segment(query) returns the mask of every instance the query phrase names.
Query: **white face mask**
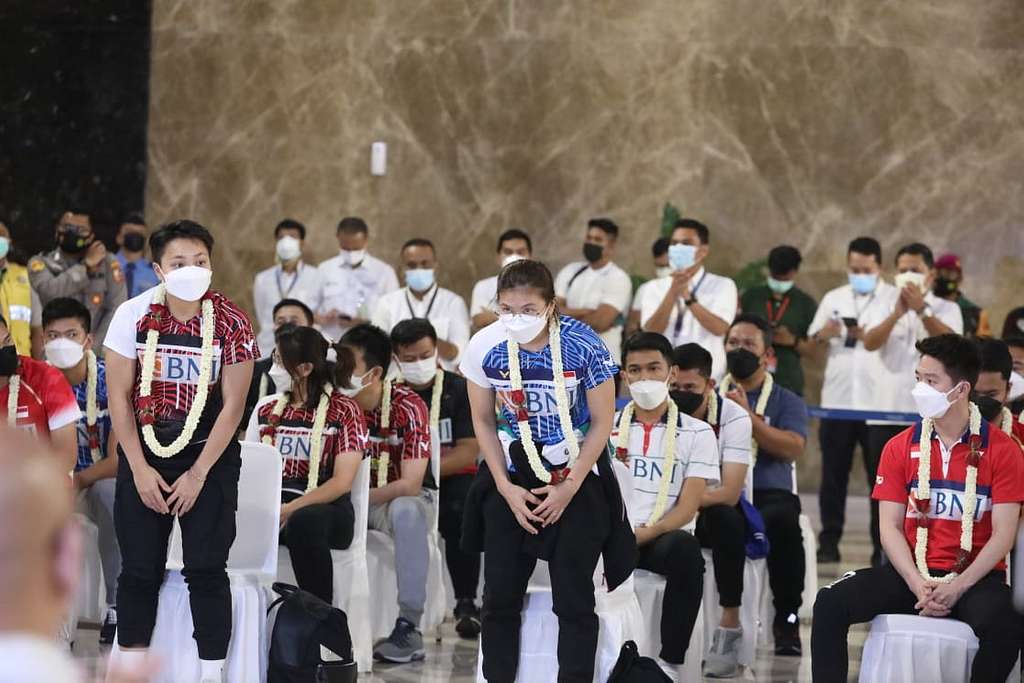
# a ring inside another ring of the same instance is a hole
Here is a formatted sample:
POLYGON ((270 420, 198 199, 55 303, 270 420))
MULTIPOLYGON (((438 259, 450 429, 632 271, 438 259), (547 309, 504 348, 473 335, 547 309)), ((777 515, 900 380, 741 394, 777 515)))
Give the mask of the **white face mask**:
POLYGON ((525 259, 526 258, 518 254, 509 254, 503 258, 501 266, 504 267, 514 262, 525 259))
POLYGON ((945 415, 951 404, 948 399, 949 394, 958 389, 959 383, 946 393, 938 390, 923 382, 918 382, 911 393, 921 417, 927 419, 939 419, 945 415))
POLYGON ((84 346, 66 338, 57 338, 45 344, 44 348, 46 360, 53 366, 59 369, 67 369, 73 367, 79 363, 83 357, 84 353, 84 346))
POLYGON ((164 274, 166 291, 177 298, 187 301, 198 301, 207 293, 212 277, 211 269, 195 266, 187 266, 172 270, 164 274))
POLYGON ((629 390, 632 398, 636 405, 645 410, 653 410, 663 403, 668 398, 669 390, 667 382, 652 380, 641 380, 629 384, 629 390))
POLYGON ((506 331, 508 338, 520 344, 532 342, 542 331, 548 323, 547 315, 541 316, 522 314, 502 314, 498 316, 506 331))
POLYGON ((336 390, 343 395, 350 398, 354 398, 358 394, 367 386, 366 379, 372 372, 372 370, 359 377, 352 376, 349 383, 353 386, 349 388, 339 387, 336 390))
POLYGON ((1024 395, 1024 376, 1015 371, 1011 373, 1010 381, 1010 385, 1008 397, 1008 402, 1014 401, 1024 395))
POLYGON ((894 282, 898 289, 902 289, 909 284, 916 285, 922 293, 926 292, 925 287, 926 275, 912 271, 908 271, 895 275, 894 282))
POLYGON ((291 390, 293 382, 293 378, 286 368, 275 362, 268 372, 269 377, 272 379, 278 392, 286 392, 291 390))
POLYGON ((434 380, 437 372, 437 357, 435 353, 432 357, 413 362, 399 362, 398 365, 402 375, 406 381, 414 385, 423 385, 434 380))
POLYGON ((355 266, 360 264, 364 259, 366 255, 365 249, 348 251, 350 250, 341 249, 340 252, 342 260, 346 265, 355 266))
POLYGON ((655 268, 655 278, 661 278, 668 277, 673 271, 671 266, 663 266, 655 268))
POLYGON ((297 259, 301 256, 301 241, 292 236, 284 236, 277 241, 276 246, 276 253, 279 260, 287 262, 297 259))

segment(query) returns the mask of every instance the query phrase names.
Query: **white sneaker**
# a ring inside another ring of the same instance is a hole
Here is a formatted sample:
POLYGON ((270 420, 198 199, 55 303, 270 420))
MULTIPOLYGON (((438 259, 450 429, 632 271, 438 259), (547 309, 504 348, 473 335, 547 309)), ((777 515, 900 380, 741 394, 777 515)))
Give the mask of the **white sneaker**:
POLYGON ((727 628, 719 627, 714 631, 712 648, 705 659, 704 675, 709 678, 730 678, 739 674, 738 656, 743 634, 742 628, 727 628))

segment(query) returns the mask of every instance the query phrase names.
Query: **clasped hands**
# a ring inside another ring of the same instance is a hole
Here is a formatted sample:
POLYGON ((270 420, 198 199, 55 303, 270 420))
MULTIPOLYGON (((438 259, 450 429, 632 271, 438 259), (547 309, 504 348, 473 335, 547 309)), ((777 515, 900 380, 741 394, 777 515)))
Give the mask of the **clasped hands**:
POLYGON ((951 611, 965 590, 957 580, 946 583, 940 583, 928 582, 923 579, 919 579, 917 585, 913 587, 913 591, 918 598, 915 608, 921 616, 932 617, 948 617, 951 611))
POLYGON ((499 492, 505 499, 520 526, 530 534, 535 535, 540 533, 535 525, 543 527, 551 526, 559 520, 579 488, 579 483, 570 477, 557 484, 550 484, 530 490, 507 481, 499 488, 499 492))

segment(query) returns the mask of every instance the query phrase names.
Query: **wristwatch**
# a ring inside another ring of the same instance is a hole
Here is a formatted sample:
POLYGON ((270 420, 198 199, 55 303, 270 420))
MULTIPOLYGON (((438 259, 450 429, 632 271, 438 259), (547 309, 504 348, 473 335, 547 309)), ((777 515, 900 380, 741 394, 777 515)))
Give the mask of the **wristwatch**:
POLYGON ((923 318, 929 318, 934 316, 933 311, 931 305, 926 303, 919 312, 918 315, 923 318))
POLYGON ((684 299, 684 304, 688 307, 695 303, 697 303, 697 300, 695 296, 691 295, 688 299, 684 299))

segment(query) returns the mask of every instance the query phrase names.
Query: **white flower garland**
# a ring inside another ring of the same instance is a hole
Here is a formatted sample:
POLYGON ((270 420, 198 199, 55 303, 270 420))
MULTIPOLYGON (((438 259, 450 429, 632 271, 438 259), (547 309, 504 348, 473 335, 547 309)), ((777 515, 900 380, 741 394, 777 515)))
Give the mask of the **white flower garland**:
MULTIPOLYGON (((180 452, 190 443, 206 405, 213 364, 213 340, 215 321, 212 301, 208 298, 202 300, 202 324, 201 331, 202 343, 200 371, 194 400, 187 416, 181 434, 168 446, 161 445, 154 432, 153 423, 155 419, 154 409, 146 399, 150 399, 155 365, 155 360, 159 336, 159 313, 149 313, 157 318, 151 320, 147 334, 141 372, 140 397, 145 405, 143 409, 142 430, 146 444, 155 455, 162 458, 169 458, 180 452)), ((159 285, 155 290, 152 303, 158 306, 163 305, 165 300, 165 285, 159 285)))
MULTIPOLYGON (((507 340, 512 399, 516 407, 516 418, 519 430, 519 436, 532 471, 537 478, 546 484, 552 482, 552 475, 544 468, 532 437, 532 431, 529 424, 519 358, 519 344, 511 339, 507 340)), ((552 370, 555 395, 561 430, 568 446, 569 454, 566 469, 571 469, 579 455, 579 445, 571 419, 569 399, 565 383, 560 334, 560 323, 556 313, 549 322, 549 341, 552 359, 552 370)))
MULTIPOLYGON (((326 385, 315 410, 312 430, 310 438, 310 450, 309 469, 307 477, 306 493, 313 491, 319 485, 319 475, 322 447, 322 438, 328 409, 333 389, 332 385, 326 385)), ((276 429, 285 409, 291 398, 291 392, 283 392, 277 401, 271 414, 271 419, 268 420, 269 430, 263 434, 261 442, 274 447, 276 439, 276 429)))
POLYGON ((950 583, 967 567, 973 546, 974 516, 977 504, 977 478, 980 455, 980 439, 981 415, 976 405, 972 402, 969 407, 970 415, 969 423, 971 451, 967 461, 963 510, 962 511, 960 545, 954 570, 942 577, 931 576, 926 562, 928 538, 930 498, 930 468, 931 444, 934 428, 932 419, 923 419, 921 429, 919 464, 917 473, 918 485, 914 495, 917 518, 916 541, 914 551, 917 569, 924 580, 936 583, 950 583))
POLYGON ((382 382, 382 395, 380 409, 380 437, 382 441, 380 452, 377 459, 377 488, 384 487, 388 482, 388 470, 390 462, 390 422, 392 381, 389 377, 382 382))
MULTIPOLYGON (((646 524, 651 526, 658 522, 665 512, 676 456, 676 443, 678 426, 679 410, 675 401, 668 399, 668 414, 666 424, 666 432, 662 446, 662 451, 664 463, 654 507, 646 524)), ((630 401, 622 410, 618 427, 618 436, 616 444, 616 457, 628 463, 628 449, 630 432, 635 406, 634 402, 630 401)))
POLYGON ((86 400, 86 422, 91 462, 96 463, 101 456, 98 440, 97 415, 97 363, 95 353, 91 350, 86 351, 87 365, 86 400))
POLYGON ((444 375, 443 370, 438 369, 436 373, 432 390, 429 416, 431 433, 433 434, 437 433, 439 424, 444 375))
MULTIPOLYGON (((1013 414, 1007 407, 1003 407, 1001 414, 1000 430, 1009 435, 1013 436, 1013 414)), ((1024 411, 1022 411, 1022 415, 1024 415, 1024 411)))
POLYGON ((705 419, 706 422, 713 427, 716 427, 718 422, 718 396, 713 390, 708 397, 708 404, 705 419))
MULTIPOLYGON (((758 399, 754 408, 754 414, 759 417, 764 417, 768 401, 774 387, 774 376, 770 373, 765 373, 765 377, 758 399)), ((752 464, 756 462, 759 447, 757 441, 752 436, 751 441, 751 460, 752 464)), ((730 374, 728 374, 723 378, 722 387, 722 391, 727 392, 729 388, 734 382, 730 374)), ((709 414, 711 409, 709 405, 709 414)))
POLYGON ((7 409, 7 424, 11 427, 16 427, 18 412, 18 399, 20 388, 20 375, 14 374, 9 377, 9 393, 7 409))

